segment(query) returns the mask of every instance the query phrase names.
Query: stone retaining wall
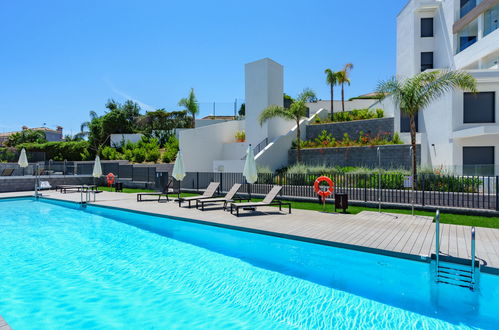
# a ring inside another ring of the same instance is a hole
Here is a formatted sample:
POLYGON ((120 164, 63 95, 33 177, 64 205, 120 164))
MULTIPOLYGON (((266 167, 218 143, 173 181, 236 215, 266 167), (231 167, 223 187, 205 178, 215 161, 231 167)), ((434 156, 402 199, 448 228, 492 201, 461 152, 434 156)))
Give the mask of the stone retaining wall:
MULTIPOLYGON (((377 146, 365 146, 360 147, 323 148, 306 149, 302 149, 301 152, 302 163, 310 165, 345 166, 358 166, 374 168, 378 167, 377 146)), ((410 145, 379 145, 381 154, 381 168, 411 169, 410 145)), ((290 149, 288 155, 290 166, 296 162, 296 149, 290 149)), ((417 149, 417 163, 420 164, 420 147, 418 144, 417 149)))
POLYGON ((324 124, 315 124, 307 125, 306 130, 306 139, 308 140, 317 138, 323 130, 329 131, 336 140, 342 140, 344 136, 344 132, 348 134, 350 138, 354 139, 358 138, 360 131, 362 131, 372 136, 380 135, 388 132, 392 137, 394 133, 394 118, 380 118, 378 119, 360 120, 347 122, 343 122, 324 124))

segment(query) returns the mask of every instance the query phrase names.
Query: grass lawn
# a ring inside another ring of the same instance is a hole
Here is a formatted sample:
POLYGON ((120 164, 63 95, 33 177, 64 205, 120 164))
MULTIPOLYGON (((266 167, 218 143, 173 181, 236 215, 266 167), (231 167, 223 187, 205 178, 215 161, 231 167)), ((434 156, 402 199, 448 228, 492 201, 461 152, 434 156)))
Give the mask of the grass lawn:
MULTIPOLYGON (((471 226, 495 228, 499 228, 499 217, 488 217, 469 215, 465 215, 446 213, 440 212, 440 219, 441 223, 471 226)), ((299 202, 291 201, 292 208, 309 210, 322 211, 322 205, 318 203, 306 202, 299 202)), ((377 212, 379 208, 373 208, 358 206, 349 206, 347 213, 352 214, 356 214, 365 211, 373 211, 377 212)), ((411 214, 412 211, 407 209, 400 209, 382 208, 382 212, 404 214, 411 214)), ((434 217, 436 212, 426 211, 421 211, 415 210, 415 215, 429 216, 434 217)), ((326 204, 326 212, 333 212, 334 208, 333 204, 326 204)))
MULTIPOLYGON (((469 215, 465 215, 446 213, 441 213, 440 219, 442 223, 480 227, 499 228, 499 217, 488 217, 469 215)), ((300 209, 318 211, 322 211, 322 205, 318 203, 308 202, 301 202, 291 201, 292 207, 294 209, 300 209)), ((378 208, 373 208, 358 206, 349 206, 347 213, 352 214, 356 214, 365 211, 378 211, 378 208)), ((405 214, 411 214, 411 210, 401 209, 382 209, 382 212, 405 214)), ((153 192, 153 190, 125 188, 123 190, 124 193, 153 192)), ((425 211, 420 211, 416 210, 414 214, 419 215, 435 217, 435 212, 425 211)), ((326 204, 326 212, 330 212, 333 213, 334 208, 332 204, 326 204)), ((114 189, 106 187, 99 187, 100 190, 105 191, 114 191, 114 189)), ((192 193, 183 193, 180 195, 184 197, 197 195, 192 193)), ((262 199, 254 199, 254 201, 259 201, 262 199)), ((173 197, 177 195, 169 195, 173 197)))

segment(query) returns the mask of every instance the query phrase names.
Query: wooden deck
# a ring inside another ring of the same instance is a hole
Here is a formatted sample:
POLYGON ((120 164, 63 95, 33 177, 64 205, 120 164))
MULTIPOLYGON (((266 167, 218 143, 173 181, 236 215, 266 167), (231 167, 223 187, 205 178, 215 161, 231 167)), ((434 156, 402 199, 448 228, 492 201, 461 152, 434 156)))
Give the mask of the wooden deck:
MULTIPOLYGON (((239 218, 216 207, 202 211, 195 209, 179 208, 177 203, 140 202, 136 202, 136 194, 129 194, 104 192, 97 195, 96 205, 116 207, 161 215, 185 218, 213 224, 235 227, 242 229, 268 233, 282 236, 369 251, 395 256, 417 259, 428 259, 435 250, 435 224, 431 217, 364 211, 356 215, 323 213, 315 211, 295 210, 289 216, 286 211, 280 212, 275 208, 263 208, 256 214, 242 213, 239 218)), ((445 224, 440 225, 441 254, 456 258, 471 259, 471 227, 445 224)), ((499 229, 476 228, 476 256, 481 263, 485 271, 499 274, 499 229)), ((45 197, 70 201, 80 201, 80 193, 61 194, 52 191, 43 193, 45 197)), ((24 195, 18 193, 0 194, 0 197, 24 195)))

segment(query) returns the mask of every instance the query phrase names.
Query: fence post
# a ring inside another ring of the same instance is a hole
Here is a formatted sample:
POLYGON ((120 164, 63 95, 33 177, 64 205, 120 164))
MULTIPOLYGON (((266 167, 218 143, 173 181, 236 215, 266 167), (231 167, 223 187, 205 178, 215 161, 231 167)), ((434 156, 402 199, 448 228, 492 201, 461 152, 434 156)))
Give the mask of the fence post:
POLYGON ((199 172, 196 172, 196 190, 199 195, 199 172))
POLYGON ((496 176, 496 189, 495 193, 496 199, 496 211, 499 211, 499 176, 496 176))
POLYGON ((364 174, 364 202, 367 202, 367 178, 368 174, 364 174))
POLYGON ((425 185, 424 174, 421 174, 421 181, 422 179, 421 184, 422 182, 421 187, 422 193, 421 198, 421 202, 422 206, 425 206, 425 185))
POLYGON ((219 179, 220 183, 218 191, 219 189, 219 192, 218 192, 220 195, 223 190, 223 174, 222 172, 218 173, 220 174, 220 181, 219 179))

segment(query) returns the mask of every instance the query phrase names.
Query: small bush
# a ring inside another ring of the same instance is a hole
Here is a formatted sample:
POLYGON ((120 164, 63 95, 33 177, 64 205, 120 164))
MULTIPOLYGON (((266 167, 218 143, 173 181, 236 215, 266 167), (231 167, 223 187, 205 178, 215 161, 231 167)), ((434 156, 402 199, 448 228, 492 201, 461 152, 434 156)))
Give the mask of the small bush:
POLYGON ((132 152, 133 156, 133 161, 137 163, 141 163, 145 161, 146 157, 146 150, 142 148, 137 148, 134 148, 132 152))
POLYGON ((117 149, 107 146, 101 150, 101 155, 103 159, 110 160, 116 160, 123 159, 123 155, 117 151, 117 149))
POLYGON ((379 118, 384 118, 384 113, 383 109, 373 109, 366 108, 364 109, 355 109, 350 111, 344 112, 338 112, 334 113, 332 117, 327 121, 322 121, 316 117, 313 124, 329 123, 334 122, 344 122, 358 120, 374 119, 379 118))
POLYGON ((178 152, 179 148, 179 141, 174 137, 176 136, 172 136, 168 141, 165 147, 165 151, 162 157, 162 161, 165 163, 169 163, 174 161, 178 152))
POLYGON ((159 150, 150 150, 146 152, 145 159, 148 162, 158 162, 156 161, 160 158, 160 154, 159 150))
POLYGON ((237 133, 236 131, 235 137, 236 141, 240 142, 244 142, 246 139, 245 131, 238 131, 237 133))

